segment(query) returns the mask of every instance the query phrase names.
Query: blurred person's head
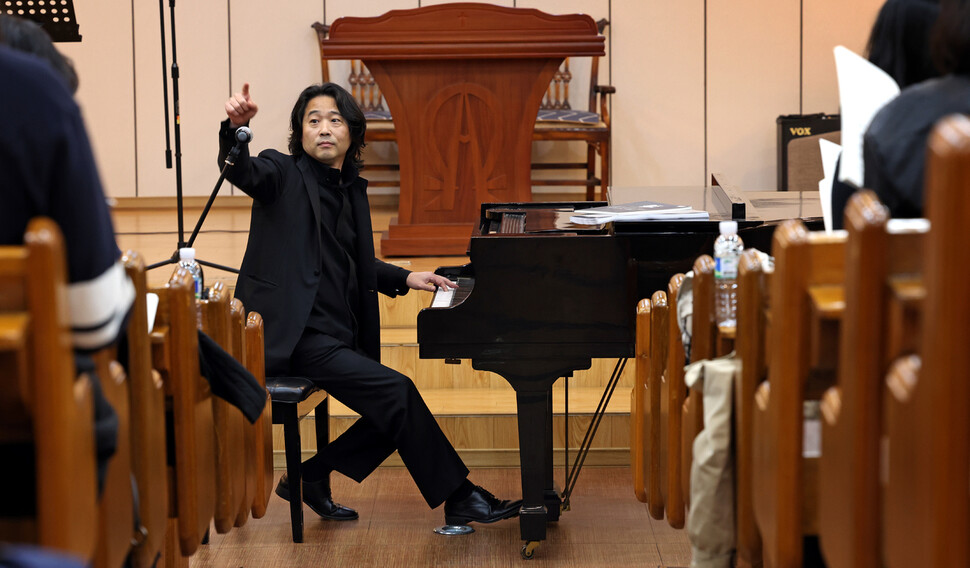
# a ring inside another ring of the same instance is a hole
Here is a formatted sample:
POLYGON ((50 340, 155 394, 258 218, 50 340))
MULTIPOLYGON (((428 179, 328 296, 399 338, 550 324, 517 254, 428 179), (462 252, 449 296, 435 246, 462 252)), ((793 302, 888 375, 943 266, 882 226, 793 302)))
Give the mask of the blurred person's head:
POLYGON ((869 60, 890 75, 902 88, 942 74, 935 65, 931 52, 930 41, 931 33, 940 13, 940 4, 938 0, 888 0, 880 10, 870 35, 867 50, 869 60))
POLYGON ((54 69, 67 83, 72 93, 76 92, 79 81, 71 61, 57 50, 47 32, 39 25, 32 21, 9 15, 0 14, 0 43, 13 49, 34 55, 48 62, 54 69))
POLYGON ((940 0, 940 17, 934 30, 932 41, 932 53, 933 59, 940 71, 945 74, 954 73, 964 75, 970 75, 970 0, 940 0))

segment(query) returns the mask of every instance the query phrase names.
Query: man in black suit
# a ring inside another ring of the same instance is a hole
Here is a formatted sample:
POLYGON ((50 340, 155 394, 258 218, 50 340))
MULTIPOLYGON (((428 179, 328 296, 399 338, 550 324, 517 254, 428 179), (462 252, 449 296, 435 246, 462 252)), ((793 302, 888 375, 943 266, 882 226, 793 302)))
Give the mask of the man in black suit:
MULTIPOLYGON (((269 149, 252 158, 245 147, 226 177, 254 199, 249 239, 235 292, 248 308, 262 313, 266 326, 266 374, 306 376, 361 416, 347 431, 303 464, 303 500, 320 516, 338 521, 358 518, 355 510, 334 503, 329 492, 329 472, 338 471, 360 483, 396 449, 430 508, 445 503, 446 523, 492 522, 517 515, 519 503, 500 500, 467 480, 468 470, 439 427, 410 378, 380 364, 378 291, 393 297, 415 289, 432 291, 437 287, 454 288, 456 284, 431 272, 411 272, 375 258, 365 180, 358 175, 367 121, 352 96, 341 87, 331 83, 310 86, 301 93, 290 115, 289 155, 269 149)), ((235 130, 248 123, 259 111, 246 85, 226 102, 227 119, 220 129, 220 165, 233 145, 235 130)), ((286 500, 290 496, 285 475, 275 491, 286 500)))

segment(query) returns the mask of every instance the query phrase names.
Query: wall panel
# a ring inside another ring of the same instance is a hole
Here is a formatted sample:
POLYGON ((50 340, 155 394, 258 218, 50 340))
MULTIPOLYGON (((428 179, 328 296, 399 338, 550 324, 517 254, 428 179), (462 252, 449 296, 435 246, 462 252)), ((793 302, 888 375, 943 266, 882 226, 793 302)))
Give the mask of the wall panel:
POLYGON ((871 28, 883 0, 857 0, 850 2, 839 0, 817 0, 803 4, 803 66, 802 85, 804 113, 839 113, 838 89, 834 63, 833 48, 838 45, 843 45, 857 53, 863 55, 871 28))
POLYGON ((612 106, 613 142, 613 184, 620 186, 653 185, 704 185, 704 73, 703 32, 704 0, 685 0, 677 2, 650 0, 646 2, 612 2, 612 52, 612 81, 616 89, 612 106))
MULTIPOLYGON (((255 134, 250 150, 255 153, 267 147, 285 151, 288 143, 290 113, 299 93, 306 87, 321 80, 319 53, 315 31, 310 24, 324 19, 322 0, 290 0, 285 11, 258 0, 232 0, 230 13, 231 35, 231 90, 226 90, 223 98, 242 89, 243 82, 250 82, 252 99, 259 105, 259 113, 250 124, 255 134), (269 10, 274 12, 273 17, 266 17, 269 10)), ((220 120, 226 117, 222 110, 220 120)))
POLYGON ((800 17, 799 0, 707 0, 707 115, 708 171, 724 173, 743 189, 776 189, 776 120, 779 115, 799 113, 799 51, 800 17))
POLYGON ((132 9, 130 0, 101 0, 96 4, 92 2, 75 2, 75 13, 82 37, 81 43, 61 43, 56 46, 74 61, 80 82, 76 98, 82 110, 106 194, 113 197, 135 197, 135 152, 132 143, 135 127, 133 82, 132 9))

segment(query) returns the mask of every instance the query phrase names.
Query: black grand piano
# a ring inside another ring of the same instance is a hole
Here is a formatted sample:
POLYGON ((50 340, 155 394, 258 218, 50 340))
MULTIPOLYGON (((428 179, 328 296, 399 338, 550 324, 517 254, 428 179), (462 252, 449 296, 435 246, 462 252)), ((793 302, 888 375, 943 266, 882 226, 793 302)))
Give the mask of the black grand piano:
MULTIPOLYGON (((786 218, 809 218, 809 225, 821 227, 818 197, 785 192, 742 193, 713 179, 710 187, 640 189, 636 199, 689 205, 709 212, 710 220, 648 221, 584 225, 569 222, 572 211, 604 203, 584 202, 483 204, 479 226, 470 240, 468 265, 439 268, 436 272, 460 283, 458 290, 436 292, 431 306, 418 313, 417 326, 420 358, 442 358, 452 362, 470 358, 474 369, 496 372, 507 380, 516 392, 523 504, 519 515, 524 557, 530 558, 546 533, 546 522, 558 520, 564 498, 554 486, 552 452, 552 385, 559 378, 590 367, 592 358, 627 358, 635 355, 635 311, 638 300, 666 287, 672 274, 689 271, 698 255, 712 252, 720 220, 735 219, 745 246, 768 251, 775 226, 786 218)), ((608 401, 621 367, 610 380, 603 398, 608 401)))

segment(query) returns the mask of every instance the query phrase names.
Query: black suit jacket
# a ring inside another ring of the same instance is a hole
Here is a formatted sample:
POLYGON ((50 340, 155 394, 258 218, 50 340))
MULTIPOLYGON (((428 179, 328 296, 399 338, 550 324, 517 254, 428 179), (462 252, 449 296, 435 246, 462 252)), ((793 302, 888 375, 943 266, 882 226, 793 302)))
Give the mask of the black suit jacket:
MULTIPOLYGON (((249 239, 234 292, 248 310, 258 311, 264 319, 267 375, 280 375, 289 373, 289 358, 304 329, 318 289, 321 271, 320 201, 310 159, 305 155, 298 158, 272 150, 264 150, 256 157, 251 157, 244 146, 234 166, 229 169, 226 178, 253 198, 249 239)), ((380 360, 380 330, 377 291, 392 296, 407 294, 407 270, 381 261, 375 257, 366 180, 358 177, 349 189, 357 235, 357 273, 359 285, 358 342, 361 349, 374 360, 380 360)), ((233 130, 225 120, 220 131, 220 167, 234 142, 233 130)))

